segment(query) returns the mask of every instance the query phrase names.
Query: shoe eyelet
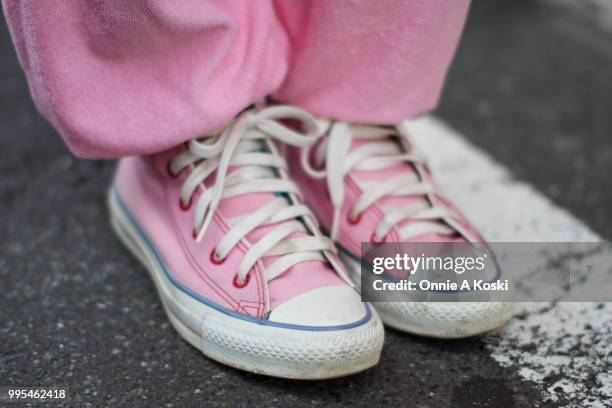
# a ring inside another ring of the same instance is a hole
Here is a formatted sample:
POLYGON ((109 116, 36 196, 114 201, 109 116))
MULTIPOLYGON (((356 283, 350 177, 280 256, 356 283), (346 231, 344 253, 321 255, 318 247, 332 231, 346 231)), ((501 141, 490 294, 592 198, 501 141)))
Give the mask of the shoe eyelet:
POLYGON ((176 174, 172 172, 171 163, 170 159, 167 163, 166 168, 168 175, 172 178, 176 178, 178 177, 178 173, 176 173, 176 174))
POLYGON ((377 244, 380 244, 385 242, 387 237, 386 235, 381 239, 383 240, 377 240, 376 238, 376 234, 377 233, 373 232, 370 238, 370 242, 377 244))
POLYGON ((362 215, 363 214, 360 214, 353 218, 349 212, 347 215, 347 222, 351 225, 355 225, 359 223, 361 219, 362 215))
POLYGON ((224 263, 225 261, 225 259, 219 259, 216 254, 216 248, 213 248, 213 249, 210 254, 210 262, 216 265, 220 265, 224 263))
POLYGON ((233 286, 239 289, 241 289, 247 286, 249 282, 250 278, 250 274, 247 274, 245 281, 241 283, 238 280, 238 276, 237 273, 234 277, 233 282, 233 286))
POLYGON ((179 208, 183 211, 187 211, 191 208, 192 202, 192 198, 191 196, 189 200, 186 205, 180 197, 179 200, 179 208))

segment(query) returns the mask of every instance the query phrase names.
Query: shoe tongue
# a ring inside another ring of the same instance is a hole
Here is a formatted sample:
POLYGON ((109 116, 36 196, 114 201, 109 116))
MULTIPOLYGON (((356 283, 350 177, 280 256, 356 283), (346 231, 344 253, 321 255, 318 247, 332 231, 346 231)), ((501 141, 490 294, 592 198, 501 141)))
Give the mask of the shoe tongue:
MULTIPOLYGON (((394 165, 390 167, 378 170, 368 170, 364 171, 356 170, 351 171, 351 175, 359 187, 363 190, 392 178, 400 176, 405 176, 408 181, 417 173, 413 165, 409 163, 403 162, 394 165)), ((429 206, 429 201, 425 195, 416 195, 412 196, 384 196, 375 203, 384 210, 408 206, 418 203, 429 206)), ((368 143, 388 143, 397 146, 397 153, 401 154, 403 151, 396 136, 389 136, 388 138, 382 139, 354 139, 351 146, 351 150, 368 143)), ((454 240, 454 236, 445 234, 425 234, 414 238, 413 240, 428 242, 445 241, 454 240)), ((419 221, 405 220, 398 224, 397 227, 403 227, 419 221)), ((429 174, 423 174, 427 179, 431 178, 429 174)))
MULTIPOLYGON (((320 287, 340 284, 344 283, 327 262, 319 261, 309 261, 296 264, 268 283, 268 292, 272 309, 284 301, 297 295, 320 287)), ((281 195, 274 193, 262 192, 264 193, 251 193, 220 200, 218 209, 224 218, 231 223, 232 219, 250 214, 273 200, 277 199, 281 195)), ((283 223, 258 227, 246 235, 246 239, 253 245, 283 223)), ((270 151, 270 146, 264 141, 260 141, 250 151, 270 151)), ((263 257, 262 262, 266 268, 278 259, 278 257, 263 257)), ((306 226, 303 232, 292 233, 288 238, 295 238, 308 236, 306 226)), ((265 167, 265 171, 269 172, 269 177, 279 177, 275 170, 265 167)), ((228 176, 238 168, 231 166, 228 170, 228 176)), ((291 205, 289 197, 284 197, 288 206, 291 205)))

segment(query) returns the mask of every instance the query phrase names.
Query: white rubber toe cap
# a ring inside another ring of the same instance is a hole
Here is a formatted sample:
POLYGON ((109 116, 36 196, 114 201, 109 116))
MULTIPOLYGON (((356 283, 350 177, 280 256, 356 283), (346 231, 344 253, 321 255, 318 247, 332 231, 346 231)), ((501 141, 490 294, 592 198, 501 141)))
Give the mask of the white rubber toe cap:
POLYGON ((270 314, 269 320, 280 323, 310 326, 337 326, 351 324, 364 319, 367 314, 367 308, 361 301, 359 294, 351 287, 344 285, 317 288, 299 295, 277 306, 270 314))

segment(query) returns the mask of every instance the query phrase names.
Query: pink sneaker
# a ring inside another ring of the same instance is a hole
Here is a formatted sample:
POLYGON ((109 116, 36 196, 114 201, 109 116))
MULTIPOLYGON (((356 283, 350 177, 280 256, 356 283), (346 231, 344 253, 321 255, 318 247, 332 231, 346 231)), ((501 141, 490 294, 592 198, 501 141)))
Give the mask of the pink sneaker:
POLYGON ((151 274, 171 323, 186 340, 210 358, 237 368, 266 375, 302 379, 318 379, 342 376, 367 369, 378 362, 384 338, 382 323, 368 304, 362 302, 335 251, 333 243, 319 232, 314 216, 300 200, 296 185, 287 178, 285 161, 278 153, 274 140, 301 147, 312 143, 317 136, 315 118, 295 108, 279 106, 262 110, 254 108, 242 113, 219 131, 168 151, 151 156, 126 158, 120 161, 109 200, 112 225, 119 237, 151 274), (289 117, 304 123, 308 130, 301 134, 277 122, 278 117, 289 117))
MULTIPOLYGON (((403 127, 358 125, 320 120, 322 138, 315 144, 302 149, 290 148, 288 154, 291 175, 302 191, 306 202, 316 214, 322 226, 339 246, 341 256, 350 270, 352 279, 357 283, 361 278, 360 258, 361 242, 482 242, 481 237, 452 204, 440 196, 423 158, 419 153, 403 127)), ((506 302, 416 302, 377 302, 373 304, 385 324, 410 333, 443 338, 465 337, 488 331, 503 325, 511 316, 512 303, 506 302)))

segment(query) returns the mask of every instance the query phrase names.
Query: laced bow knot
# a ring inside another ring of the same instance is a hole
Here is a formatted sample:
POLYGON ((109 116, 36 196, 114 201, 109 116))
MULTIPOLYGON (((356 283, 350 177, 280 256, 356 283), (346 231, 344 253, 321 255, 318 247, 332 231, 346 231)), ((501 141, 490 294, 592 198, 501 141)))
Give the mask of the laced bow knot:
POLYGON ((215 182, 212 188, 212 196, 202 224, 198 229, 198 243, 206 232, 217 209, 222 195, 224 185, 231 160, 239 143, 245 136, 248 130, 258 131, 284 143, 297 147, 306 147, 314 143, 318 136, 316 119, 304 111, 288 106, 276 106, 256 112, 246 111, 239 115, 233 123, 221 131, 212 145, 207 145, 196 139, 189 141, 189 150, 203 159, 208 159, 220 156, 215 182), (279 120, 288 117, 293 117, 302 121, 306 126, 306 133, 301 133, 281 124, 279 120))
MULTIPOLYGON (((384 170, 401 163, 407 163, 427 169, 426 159, 402 126, 394 127, 354 124, 338 121, 320 120, 322 130, 320 134, 321 142, 302 149, 300 159, 302 167, 306 174, 313 178, 326 180, 333 208, 333 215, 330 235, 332 240, 337 240, 341 211, 345 198, 344 178, 353 170, 366 171, 384 170)), ((422 196, 428 199, 405 206, 383 208, 383 217, 377 225, 373 237, 385 237, 396 226, 407 220, 413 220, 410 224, 400 229, 400 238, 407 239, 428 233, 451 234, 457 232, 454 226, 443 221, 451 219, 460 219, 459 215, 450 208, 435 205, 428 198, 439 193, 435 185, 428 180, 422 179, 416 170, 411 174, 402 173, 390 178, 380 181, 361 184, 363 191, 347 215, 348 220, 357 220, 369 208, 384 197, 422 196)))
POLYGON ((320 251, 334 251, 333 242, 321 235, 305 235, 309 231, 295 218, 308 217, 314 221, 314 217, 306 205, 291 202, 285 195, 299 192, 294 183, 280 176, 278 172, 286 170, 286 163, 267 142, 272 139, 299 148, 306 148, 316 142, 319 135, 319 126, 316 119, 306 112, 294 107, 281 105, 258 110, 254 109, 243 112, 227 125, 215 132, 190 141, 186 150, 173 158, 170 163, 171 172, 177 173, 186 167, 192 166, 192 170, 181 187, 181 200, 186 203, 210 175, 216 172, 214 182, 210 187, 202 189, 196 205, 194 220, 195 241, 200 242, 207 231, 222 199, 252 193, 278 193, 276 197, 250 213, 230 219, 230 228, 214 251, 215 260, 222 261, 237 244, 249 233, 259 227, 278 224, 250 247, 242 260, 237 276, 238 282, 244 285, 252 267, 265 255, 279 258, 264 270, 267 281, 271 280, 295 264, 312 260, 326 260, 320 251), (304 124, 300 132, 282 124, 280 120, 289 118, 297 120, 304 124), (297 238, 289 237, 297 232, 305 233, 297 238))

